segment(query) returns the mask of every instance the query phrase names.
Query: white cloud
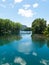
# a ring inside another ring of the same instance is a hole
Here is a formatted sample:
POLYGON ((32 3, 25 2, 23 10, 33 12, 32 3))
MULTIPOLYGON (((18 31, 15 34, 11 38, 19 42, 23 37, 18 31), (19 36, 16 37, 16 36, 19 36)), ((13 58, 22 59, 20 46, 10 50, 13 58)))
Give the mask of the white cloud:
POLYGON ((17 57, 14 59, 14 63, 19 63, 21 65, 26 65, 26 63, 21 57, 17 57))
POLYGON ((23 5, 24 8, 27 9, 31 6, 30 4, 27 4, 23 5))
POLYGON ((15 5, 17 3, 23 2, 22 1, 24 0, 14 0, 15 5))
POLYGON ((2 2, 5 2, 7 0, 2 0, 2 2))
POLYGON ((40 5, 38 3, 34 3, 33 6, 33 8, 36 8, 40 5))
POLYGON ((2 4, 0 4, 0 7, 6 8, 6 6, 2 4))
POLYGON ((32 17, 34 14, 31 9, 25 10, 27 9, 20 9, 18 10, 18 14, 20 14, 22 16, 28 17, 32 17))

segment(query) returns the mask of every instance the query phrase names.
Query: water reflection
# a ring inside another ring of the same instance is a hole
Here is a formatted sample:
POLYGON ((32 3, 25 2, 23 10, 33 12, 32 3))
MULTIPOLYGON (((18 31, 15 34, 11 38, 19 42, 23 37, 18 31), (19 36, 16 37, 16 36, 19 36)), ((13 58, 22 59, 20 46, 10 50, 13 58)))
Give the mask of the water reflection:
POLYGON ((11 65, 8 63, 4 63, 6 64, 1 64, 4 65, 11 65))
POLYGON ((11 35, 7 36, 1 36, 0 39, 0 45, 8 44, 9 43, 15 40, 20 40, 22 38, 21 35, 11 35))
POLYGON ((32 38, 32 42, 38 47, 41 48, 45 45, 47 45, 48 48, 49 46, 49 39, 41 37, 33 37, 35 36, 31 37, 32 38))
POLYGON ((19 44, 17 49, 20 53, 21 52, 25 54, 29 54, 32 50, 32 44, 28 42, 24 43, 26 42, 19 44))
POLYGON ((45 39, 45 38, 37 38, 37 37, 34 38, 34 37, 32 38, 30 34, 29 35, 26 34, 25 35, 23 34, 23 35, 21 34, 21 35, 17 36, 16 35, 11 35, 11 36, 4 36, 4 37, 0 37, 0 45, 2 45, 5 44, 4 46, 0 46, 0 65, 36 65, 37 64, 37 65, 44 65, 44 64, 48 64, 49 65, 48 63, 49 63, 48 61, 49 61, 49 48, 48 47, 49 47, 49 39, 45 39), (10 43, 10 44, 7 44, 7 43, 10 43), (7 44, 7 45, 6 44, 7 44))
POLYGON ((17 57, 14 59, 14 63, 17 63, 21 65, 26 65, 26 63, 21 57, 17 57))
POLYGON ((42 59, 40 62, 40 63, 45 65, 49 65, 49 60, 42 59))
POLYGON ((47 39, 47 46, 49 49, 49 39, 47 39))

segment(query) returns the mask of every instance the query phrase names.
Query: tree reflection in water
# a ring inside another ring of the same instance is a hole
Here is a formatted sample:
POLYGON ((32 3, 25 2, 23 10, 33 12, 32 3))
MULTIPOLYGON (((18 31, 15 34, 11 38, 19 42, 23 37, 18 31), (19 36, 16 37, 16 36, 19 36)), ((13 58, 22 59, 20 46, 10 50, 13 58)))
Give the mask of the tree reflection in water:
POLYGON ((47 46, 49 49, 49 38, 47 38, 47 46))
POLYGON ((43 37, 45 36, 40 35, 36 34, 38 35, 32 35, 32 37, 31 37, 34 44, 40 48, 41 48, 46 44, 48 48, 49 46, 49 38, 43 37))
POLYGON ((9 43, 15 40, 20 40, 22 38, 21 35, 6 35, 4 36, 0 36, 0 45, 8 44, 9 43))

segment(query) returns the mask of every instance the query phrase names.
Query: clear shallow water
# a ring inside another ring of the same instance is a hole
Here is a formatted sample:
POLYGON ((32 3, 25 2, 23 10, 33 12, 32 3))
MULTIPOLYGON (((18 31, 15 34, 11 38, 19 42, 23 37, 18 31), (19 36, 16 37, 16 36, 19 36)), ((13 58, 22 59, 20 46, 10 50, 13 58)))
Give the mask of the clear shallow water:
POLYGON ((0 65, 49 65, 49 41, 42 39, 40 39, 36 40, 31 38, 31 34, 21 34, 21 36, 16 36, 4 37, 0 38, 0 65))

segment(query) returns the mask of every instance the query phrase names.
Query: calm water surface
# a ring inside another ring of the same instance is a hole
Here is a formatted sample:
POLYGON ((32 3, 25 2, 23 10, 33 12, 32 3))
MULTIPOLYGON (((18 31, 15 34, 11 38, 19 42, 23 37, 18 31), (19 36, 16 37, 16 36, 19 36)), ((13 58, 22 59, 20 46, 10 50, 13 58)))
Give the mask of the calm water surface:
POLYGON ((4 37, 1 37, 0 40, 0 65, 49 65, 49 40, 39 39, 33 39, 31 38, 31 34, 21 34, 21 37, 20 35, 18 36, 12 36, 6 37, 8 36, 4 37))

